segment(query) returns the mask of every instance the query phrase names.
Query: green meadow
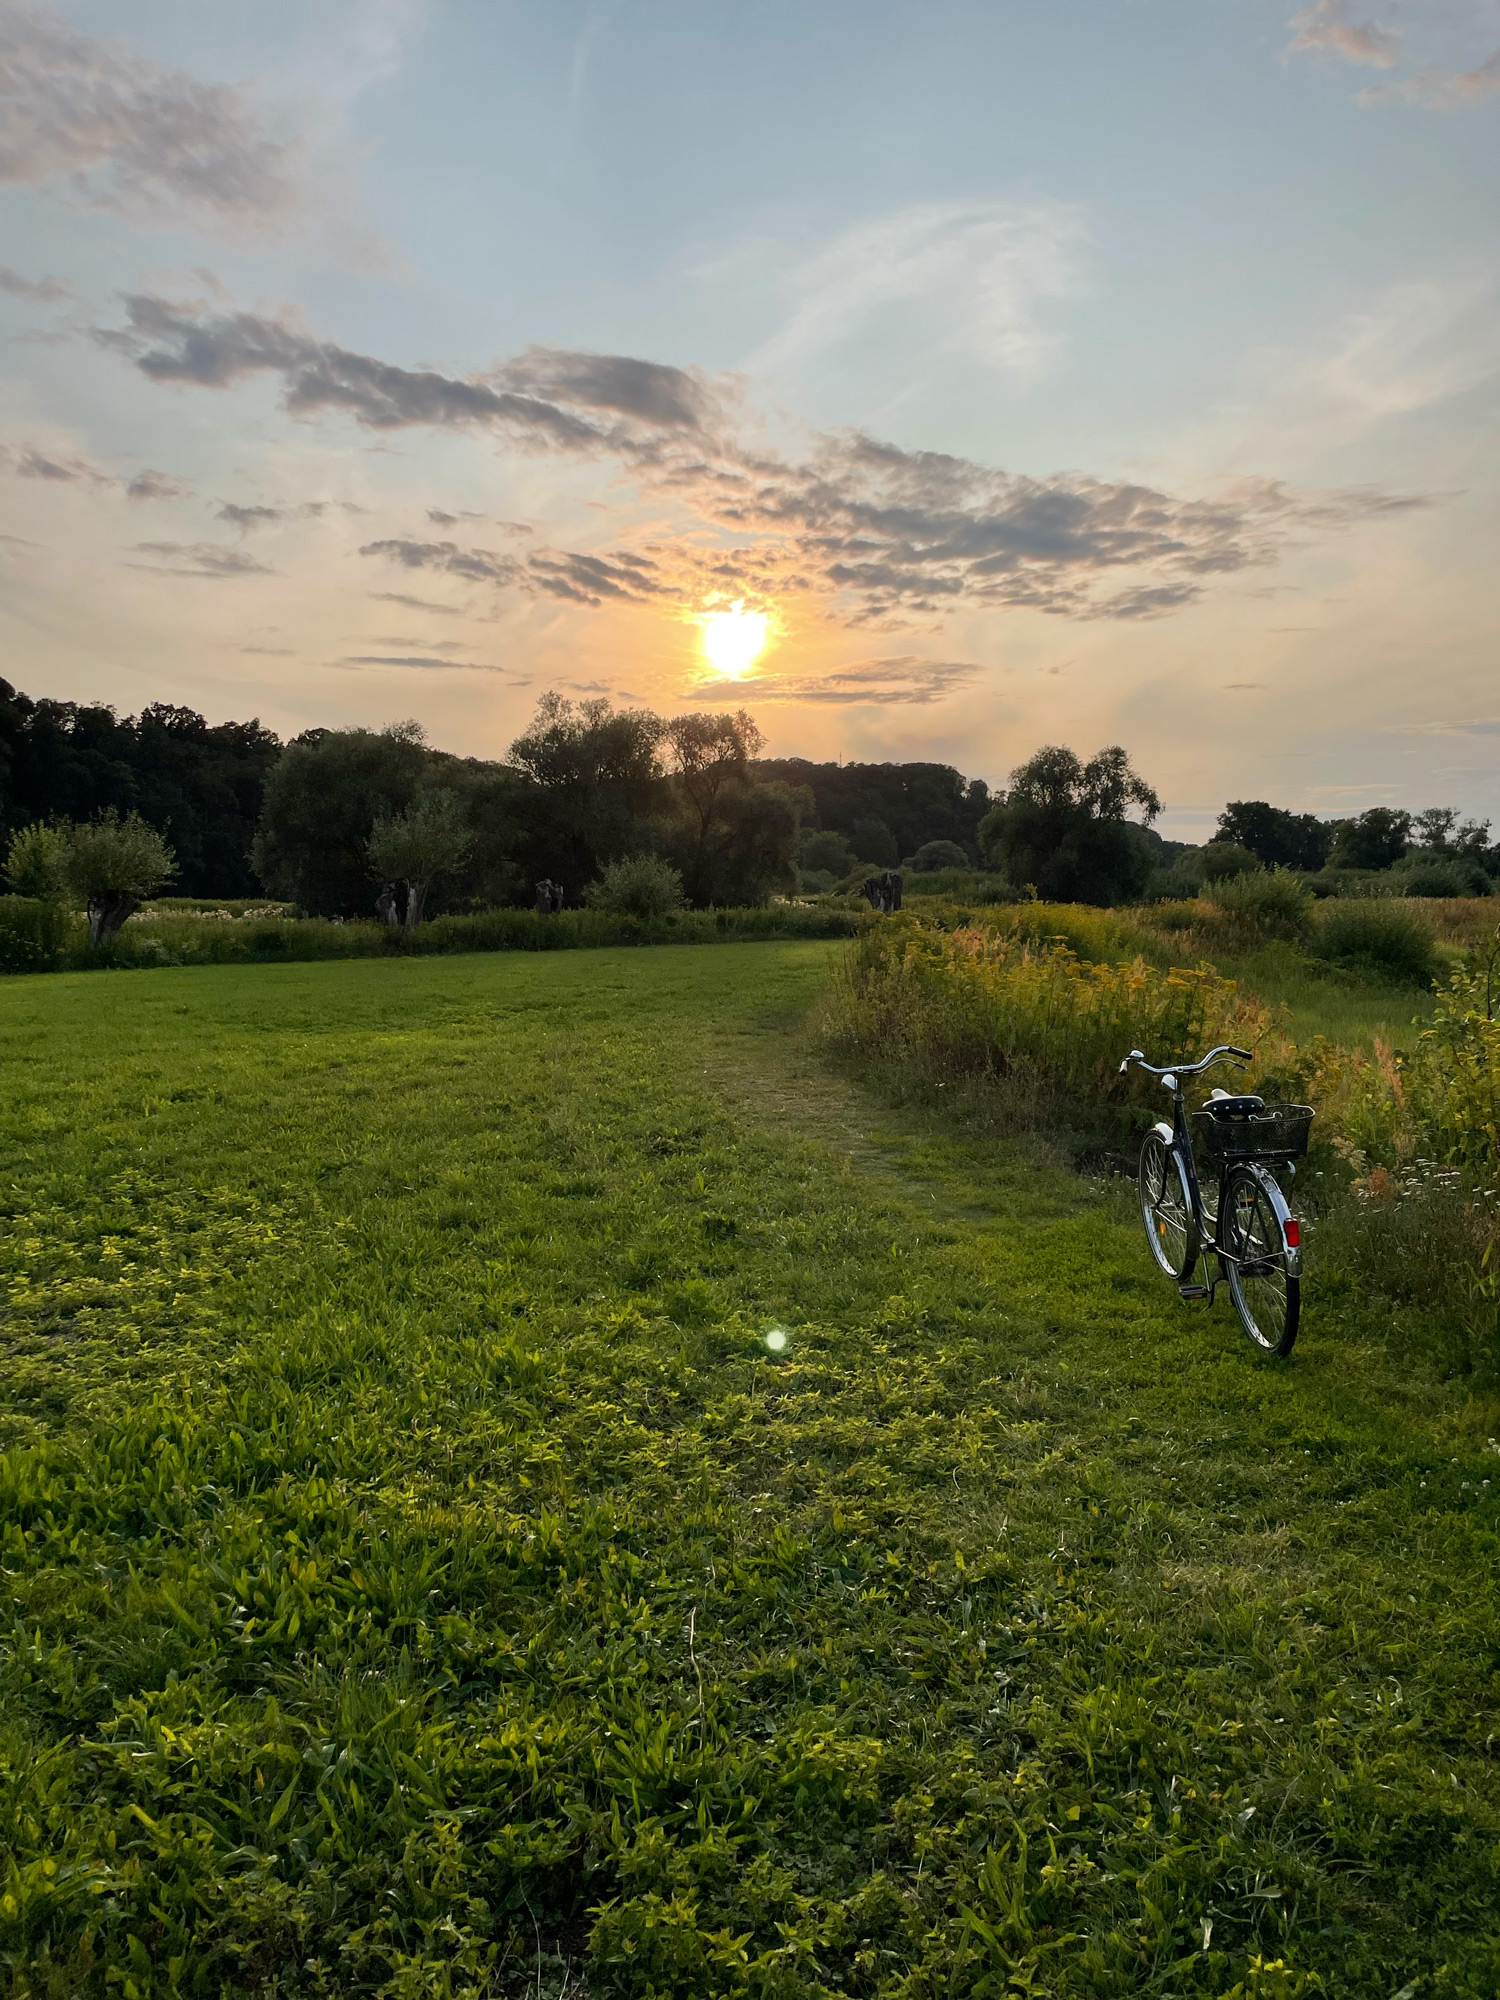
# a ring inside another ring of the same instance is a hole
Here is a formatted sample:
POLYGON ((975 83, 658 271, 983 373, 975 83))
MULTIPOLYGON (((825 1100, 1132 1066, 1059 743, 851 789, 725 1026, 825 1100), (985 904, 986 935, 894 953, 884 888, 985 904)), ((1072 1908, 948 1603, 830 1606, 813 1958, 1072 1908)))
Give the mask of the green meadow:
POLYGON ((1337 1996, 1491 2000, 1500 1992, 1498 1408, 1405 1350, 1388 1308, 1311 1270, 1302 1337, 1289 1364, 1262 1362, 1220 1304, 1184 1304, 1154 1275, 1126 1184, 1079 1175, 1061 1149, 918 1104, 897 1111, 829 1053, 817 1012, 839 944, 796 942, 179 968, 8 979, 0 996, 4 1399, 0 1399, 0 1991, 13 1996, 765 1996, 1337 1996))

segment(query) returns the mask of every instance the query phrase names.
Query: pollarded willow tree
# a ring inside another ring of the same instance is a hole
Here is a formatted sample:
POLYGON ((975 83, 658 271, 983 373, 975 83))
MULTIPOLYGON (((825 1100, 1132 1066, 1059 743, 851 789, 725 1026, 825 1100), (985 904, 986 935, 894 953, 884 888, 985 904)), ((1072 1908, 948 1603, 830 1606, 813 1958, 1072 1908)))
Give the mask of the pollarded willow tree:
POLYGON ((63 874, 68 887, 87 910, 89 946, 96 948, 108 942, 135 911, 170 880, 176 871, 175 854, 158 832, 133 812, 122 818, 111 808, 87 824, 60 827, 64 842, 63 874))
POLYGON ((371 870, 386 886, 376 904, 389 925, 413 929, 420 923, 433 883, 441 876, 461 869, 473 843, 462 802, 451 790, 434 790, 421 795, 407 813, 377 820, 366 847, 371 870))

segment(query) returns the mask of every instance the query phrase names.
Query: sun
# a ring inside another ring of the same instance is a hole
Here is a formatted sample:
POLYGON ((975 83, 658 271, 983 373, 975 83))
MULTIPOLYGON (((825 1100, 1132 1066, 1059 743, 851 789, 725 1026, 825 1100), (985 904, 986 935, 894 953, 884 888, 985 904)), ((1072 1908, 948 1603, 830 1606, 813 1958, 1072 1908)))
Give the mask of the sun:
POLYGON ((704 651, 711 666, 727 679, 738 679, 745 674, 765 647, 771 621, 766 614, 746 610, 742 601, 737 601, 730 609, 707 614, 701 619, 704 651))

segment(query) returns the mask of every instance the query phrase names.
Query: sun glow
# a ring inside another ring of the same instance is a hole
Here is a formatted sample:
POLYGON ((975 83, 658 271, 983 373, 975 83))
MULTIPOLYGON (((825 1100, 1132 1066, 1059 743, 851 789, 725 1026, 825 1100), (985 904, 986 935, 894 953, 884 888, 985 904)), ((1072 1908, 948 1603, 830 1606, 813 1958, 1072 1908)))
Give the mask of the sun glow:
POLYGON ((738 679, 747 672, 766 645, 770 624, 769 617, 763 613, 746 610, 742 601, 737 601, 730 609, 707 614, 702 618, 703 648, 710 665, 725 678, 738 679))

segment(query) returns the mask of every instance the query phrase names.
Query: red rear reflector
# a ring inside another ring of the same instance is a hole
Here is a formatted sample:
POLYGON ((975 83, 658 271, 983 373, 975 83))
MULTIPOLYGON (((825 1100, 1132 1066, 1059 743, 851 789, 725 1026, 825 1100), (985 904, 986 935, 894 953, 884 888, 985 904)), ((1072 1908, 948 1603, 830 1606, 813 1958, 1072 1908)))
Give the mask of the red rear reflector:
POLYGON ((1285 1242, 1288 1248, 1295 1249, 1300 1248, 1300 1224, 1297 1218, 1288 1218, 1283 1225, 1285 1242))

